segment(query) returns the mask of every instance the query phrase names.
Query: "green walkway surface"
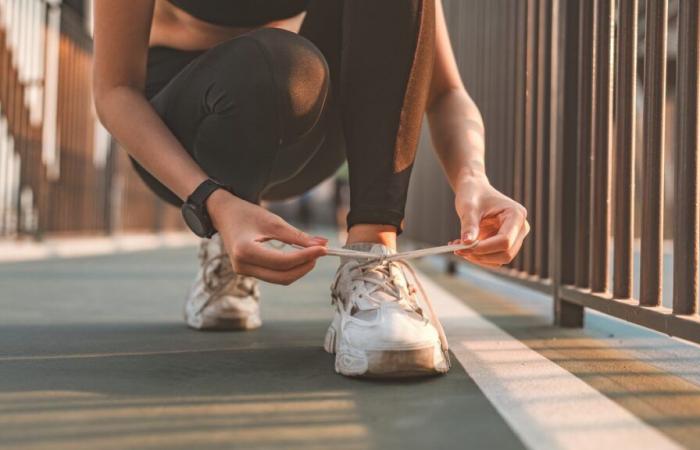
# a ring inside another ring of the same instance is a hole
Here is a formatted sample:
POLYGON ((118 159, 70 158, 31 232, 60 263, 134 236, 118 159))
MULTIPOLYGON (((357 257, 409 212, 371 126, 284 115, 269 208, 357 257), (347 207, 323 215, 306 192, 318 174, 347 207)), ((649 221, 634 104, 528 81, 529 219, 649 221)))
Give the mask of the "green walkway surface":
POLYGON ((185 328, 181 315, 183 300, 197 265, 194 247, 74 259, 58 259, 0 265, 0 445, 1 449, 164 448, 293 448, 386 449, 523 448, 522 444, 457 361, 448 376, 421 380, 373 381, 348 379, 333 373, 333 357, 322 350, 322 341, 332 313, 328 293, 337 260, 326 257, 310 275, 290 287, 263 286, 263 329, 245 333, 197 332, 185 328))

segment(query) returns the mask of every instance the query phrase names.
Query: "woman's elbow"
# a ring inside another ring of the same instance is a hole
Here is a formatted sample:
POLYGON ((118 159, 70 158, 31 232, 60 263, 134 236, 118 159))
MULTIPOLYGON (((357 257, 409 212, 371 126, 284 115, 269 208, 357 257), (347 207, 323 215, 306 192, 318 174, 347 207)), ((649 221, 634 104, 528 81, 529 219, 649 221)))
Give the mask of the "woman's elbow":
POLYGON ((126 86, 116 86, 108 87, 96 85, 93 88, 93 99, 96 114, 98 119, 105 128, 110 129, 110 117, 112 116, 111 112, 116 109, 122 109, 118 104, 122 101, 119 99, 132 90, 126 86))
POLYGON ((108 98, 112 89, 104 83, 99 82, 97 78, 93 81, 92 90, 94 107, 97 118, 103 126, 107 127, 106 123, 108 114, 108 98))
POLYGON ((93 92, 93 99, 94 107, 97 118, 102 125, 107 128, 106 120, 105 107, 105 103, 102 95, 98 94, 97 92, 93 92))

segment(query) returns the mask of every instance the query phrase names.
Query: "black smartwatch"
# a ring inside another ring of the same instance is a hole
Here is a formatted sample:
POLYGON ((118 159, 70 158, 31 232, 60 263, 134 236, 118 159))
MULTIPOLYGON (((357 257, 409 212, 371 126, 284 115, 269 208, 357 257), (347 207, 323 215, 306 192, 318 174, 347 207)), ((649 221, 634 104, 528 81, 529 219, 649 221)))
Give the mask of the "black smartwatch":
POLYGON ((207 210, 205 202, 210 195, 218 189, 231 190, 213 180, 207 179, 199 185, 183 204, 181 208, 182 215, 186 224, 198 237, 209 238, 216 232, 207 210))

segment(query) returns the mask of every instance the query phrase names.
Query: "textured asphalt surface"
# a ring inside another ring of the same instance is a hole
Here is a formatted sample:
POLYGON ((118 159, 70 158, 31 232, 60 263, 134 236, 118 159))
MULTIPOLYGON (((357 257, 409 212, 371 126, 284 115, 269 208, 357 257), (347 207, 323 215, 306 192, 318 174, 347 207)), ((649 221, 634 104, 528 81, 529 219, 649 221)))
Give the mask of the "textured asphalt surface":
POLYGON ((185 327, 181 317, 183 300, 196 267, 195 248, 183 248, 85 258, 0 264, 0 449, 162 448, 289 448, 390 449, 523 448, 522 444, 457 362, 447 376, 420 380, 370 381, 344 378, 333 372, 333 358, 320 348, 332 313, 328 292, 337 260, 326 257, 310 275, 290 287, 263 286, 263 328, 252 332, 196 332, 185 327))

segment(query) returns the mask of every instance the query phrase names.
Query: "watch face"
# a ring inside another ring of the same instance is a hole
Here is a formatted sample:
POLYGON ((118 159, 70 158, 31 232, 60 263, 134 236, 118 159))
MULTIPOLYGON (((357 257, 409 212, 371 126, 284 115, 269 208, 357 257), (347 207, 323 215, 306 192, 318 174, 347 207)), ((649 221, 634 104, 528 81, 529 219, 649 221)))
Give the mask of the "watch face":
POLYGON ((182 213, 184 220, 189 228, 199 237, 207 237, 208 231, 206 226, 203 222, 197 210, 191 205, 184 203, 182 209, 182 213))

